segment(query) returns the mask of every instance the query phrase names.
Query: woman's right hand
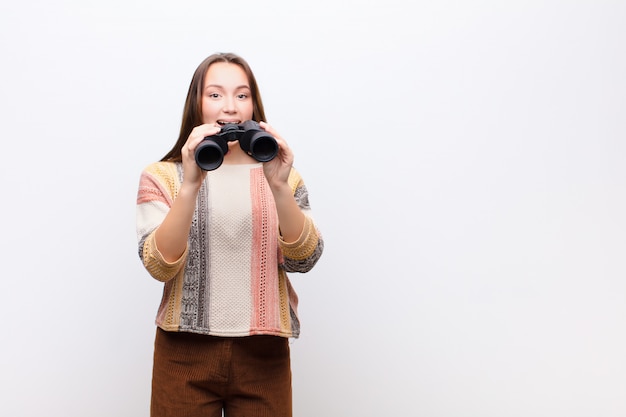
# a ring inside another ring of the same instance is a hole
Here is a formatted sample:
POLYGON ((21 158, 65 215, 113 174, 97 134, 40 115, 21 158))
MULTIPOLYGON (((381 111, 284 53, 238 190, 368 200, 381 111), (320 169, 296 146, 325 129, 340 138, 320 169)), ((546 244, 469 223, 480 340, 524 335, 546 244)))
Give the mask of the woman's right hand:
POLYGON ((197 164, 195 160, 195 151, 198 145, 202 142, 205 137, 214 135, 220 132, 221 128, 219 125, 209 124, 204 124, 194 128, 190 134, 186 142, 181 151, 182 162, 183 166, 183 180, 182 187, 190 186, 198 190, 207 174, 207 171, 202 170, 197 164))
POLYGON ((181 151, 183 170, 183 181, 180 189, 167 214, 155 233, 155 242, 159 252, 167 262, 174 262, 181 257, 187 247, 189 234, 196 204, 197 194, 207 173, 198 166, 195 160, 195 151, 198 145, 205 137, 217 134, 220 130, 219 126, 203 124, 193 129, 181 151))

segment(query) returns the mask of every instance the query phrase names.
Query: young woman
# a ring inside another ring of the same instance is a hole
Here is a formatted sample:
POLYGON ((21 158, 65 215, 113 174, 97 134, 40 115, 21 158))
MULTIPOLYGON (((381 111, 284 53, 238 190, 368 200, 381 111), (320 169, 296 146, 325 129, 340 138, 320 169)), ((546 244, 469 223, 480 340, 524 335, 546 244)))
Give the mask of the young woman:
POLYGON ((137 229, 140 257, 149 274, 164 284, 163 298, 157 312, 151 408, 151 417, 186 416, 267 417, 292 416, 290 355, 288 339, 299 337, 300 327, 297 314, 297 298, 286 272, 308 272, 322 255, 323 240, 311 216, 307 188, 293 165, 293 152, 277 131, 266 122, 262 101, 254 75, 246 61, 233 53, 209 55, 196 69, 188 91, 178 140, 162 160, 147 166, 141 174, 137 202, 137 229), (226 124, 240 124, 249 120, 257 121, 261 129, 277 139, 278 153, 271 161, 260 163, 242 150, 237 141, 230 141, 221 166, 213 171, 202 170, 195 161, 195 150, 206 137, 218 134, 226 124))

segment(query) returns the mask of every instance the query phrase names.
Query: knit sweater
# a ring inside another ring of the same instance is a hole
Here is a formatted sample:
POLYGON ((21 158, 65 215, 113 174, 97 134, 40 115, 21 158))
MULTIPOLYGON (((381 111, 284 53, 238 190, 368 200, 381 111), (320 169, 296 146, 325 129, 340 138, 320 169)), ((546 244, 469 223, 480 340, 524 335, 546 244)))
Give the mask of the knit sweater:
POLYGON ((155 242, 155 231, 162 222, 176 197, 182 183, 182 164, 171 162, 156 162, 145 168, 141 175, 137 200, 137 234, 140 258, 148 272, 157 280, 164 282, 163 297, 156 316, 156 325, 167 331, 183 331, 218 336, 244 336, 264 334, 296 338, 300 333, 300 324, 297 313, 298 299, 286 272, 307 272, 315 265, 323 250, 323 240, 311 216, 307 190, 298 172, 293 168, 288 179, 294 196, 305 217, 304 229, 297 241, 288 243, 281 240, 275 203, 261 164, 237 165, 224 164, 219 169, 209 172, 199 191, 186 250, 178 260, 168 263, 159 252, 155 242))

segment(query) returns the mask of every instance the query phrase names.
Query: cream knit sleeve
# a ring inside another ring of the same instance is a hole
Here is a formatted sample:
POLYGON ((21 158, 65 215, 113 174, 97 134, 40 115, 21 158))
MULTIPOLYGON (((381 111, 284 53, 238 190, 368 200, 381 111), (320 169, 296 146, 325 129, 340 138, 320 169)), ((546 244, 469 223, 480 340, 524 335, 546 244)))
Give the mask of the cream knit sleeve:
POLYGON ((173 278, 183 270, 187 256, 188 248, 179 259, 173 262, 167 262, 163 257, 156 246, 155 239, 155 232, 167 214, 177 194, 180 184, 180 175, 177 165, 171 162, 158 162, 148 166, 141 174, 137 199, 136 218, 137 236, 139 248, 139 255, 147 271, 156 279, 164 282, 173 278))

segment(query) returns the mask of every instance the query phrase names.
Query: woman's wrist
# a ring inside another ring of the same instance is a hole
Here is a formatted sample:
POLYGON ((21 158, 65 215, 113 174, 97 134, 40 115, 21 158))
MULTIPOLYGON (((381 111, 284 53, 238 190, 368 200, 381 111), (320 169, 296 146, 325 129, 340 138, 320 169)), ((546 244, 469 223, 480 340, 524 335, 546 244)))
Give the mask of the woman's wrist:
POLYGON ((180 188, 178 193, 178 197, 187 198, 195 200, 200 189, 202 183, 194 184, 187 181, 183 181, 180 188))

